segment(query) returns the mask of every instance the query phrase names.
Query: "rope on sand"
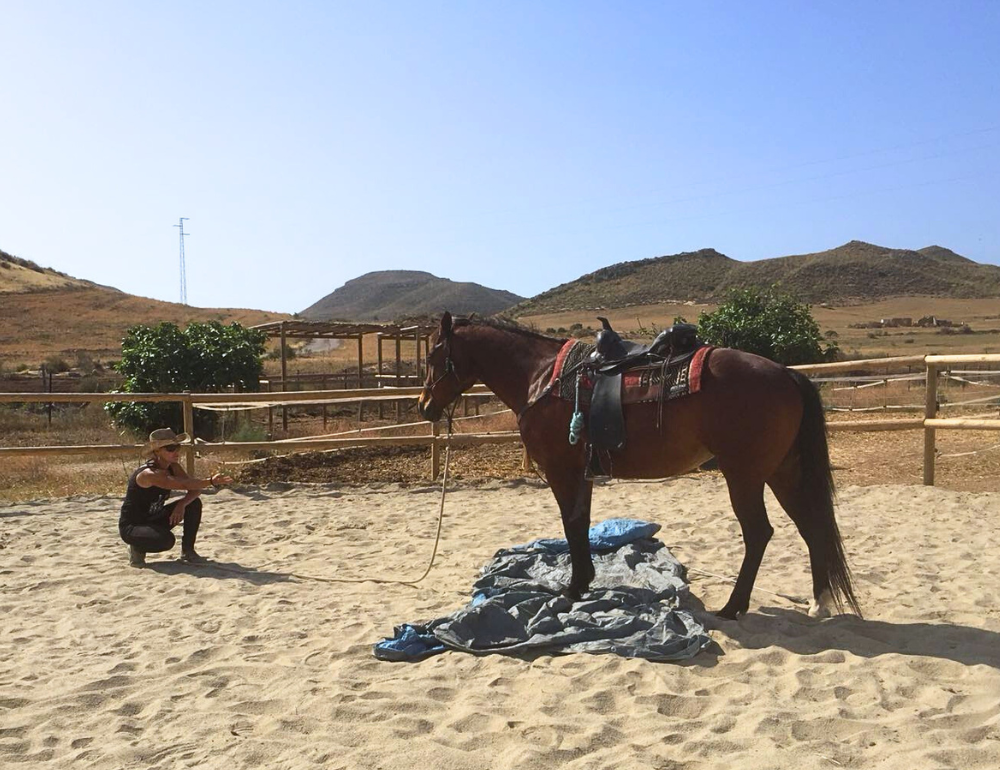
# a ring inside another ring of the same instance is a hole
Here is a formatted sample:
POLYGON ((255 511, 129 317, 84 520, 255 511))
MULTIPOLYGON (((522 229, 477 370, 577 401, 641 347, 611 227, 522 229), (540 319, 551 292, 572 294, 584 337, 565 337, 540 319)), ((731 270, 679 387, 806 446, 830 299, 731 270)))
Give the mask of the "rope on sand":
MULTIPOLYGON (((421 576, 412 580, 404 580, 381 578, 334 578, 305 575, 292 572, 286 573, 289 577, 304 581, 331 583, 371 583, 415 586, 427 577, 431 570, 435 561, 442 531, 445 496, 450 462, 450 444, 451 432, 449 423, 449 430, 446 443, 445 460, 437 525, 435 540, 429 562, 425 570, 421 576)), ((252 570, 244 570, 216 565, 208 565, 220 570, 237 574, 253 574, 252 570)))

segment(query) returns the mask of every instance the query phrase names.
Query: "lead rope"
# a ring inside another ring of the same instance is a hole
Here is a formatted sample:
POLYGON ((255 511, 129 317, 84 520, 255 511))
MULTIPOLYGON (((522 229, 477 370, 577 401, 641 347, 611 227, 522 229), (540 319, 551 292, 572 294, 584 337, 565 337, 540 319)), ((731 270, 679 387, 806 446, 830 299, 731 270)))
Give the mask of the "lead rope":
MULTIPOLYGON (((455 404, 447 414, 448 420, 448 428, 445 447, 446 451, 436 534, 431 556, 428 565, 421 576, 413 580, 405 580, 378 578, 331 578, 303 575, 293 572, 284 574, 290 577, 305 581, 332 583, 364 583, 393 584, 414 586, 424 580, 430 572, 435 562, 443 526, 443 512, 449 471, 453 416, 455 410, 455 404)), ((253 574, 253 570, 242 570, 209 563, 204 566, 236 574, 253 574)))
POLYGON ((578 442, 583 429, 583 415, 580 410, 579 403, 582 370, 578 369, 576 374, 575 395, 575 405, 574 412, 571 419, 568 438, 569 444, 575 446, 578 442))

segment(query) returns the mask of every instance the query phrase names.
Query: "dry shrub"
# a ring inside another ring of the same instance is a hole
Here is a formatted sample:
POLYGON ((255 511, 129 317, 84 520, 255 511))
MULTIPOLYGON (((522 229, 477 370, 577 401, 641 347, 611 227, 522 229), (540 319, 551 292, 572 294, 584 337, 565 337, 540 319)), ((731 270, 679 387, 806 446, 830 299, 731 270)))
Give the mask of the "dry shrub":
POLYGON ((130 469, 121 459, 93 460, 69 457, 59 458, 30 456, 7 458, 0 466, 0 501, 17 502, 43 498, 64 497, 75 495, 112 495, 123 494, 130 469))

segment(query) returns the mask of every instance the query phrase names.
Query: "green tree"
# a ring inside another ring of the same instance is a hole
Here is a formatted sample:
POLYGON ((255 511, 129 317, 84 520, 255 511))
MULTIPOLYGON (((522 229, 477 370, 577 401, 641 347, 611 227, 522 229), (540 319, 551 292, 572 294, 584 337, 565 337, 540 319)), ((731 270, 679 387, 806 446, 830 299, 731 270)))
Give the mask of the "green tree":
MULTIPOLYGON (((220 392, 231 386, 240 391, 257 391, 263 370, 262 359, 265 349, 266 336, 262 331, 246 328, 237 323, 225 326, 216 321, 206 323, 194 322, 182 330, 174 324, 165 322, 155 326, 136 325, 128 329, 122 344, 122 359, 115 367, 124 378, 120 392, 220 392)), ((117 425, 143 435, 156 428, 168 426, 180 431, 184 425, 181 405, 173 403, 128 403, 114 402, 105 404, 105 408, 117 425)), ((211 420, 197 413, 197 431, 202 432, 211 427, 211 420)))
POLYGON ((754 287, 733 289, 716 311, 700 314, 698 322, 700 336, 706 341, 716 345, 734 348, 762 356, 786 365, 811 363, 834 359, 838 351, 836 343, 825 343, 819 328, 811 314, 809 305, 801 303, 776 285, 766 289, 754 287))

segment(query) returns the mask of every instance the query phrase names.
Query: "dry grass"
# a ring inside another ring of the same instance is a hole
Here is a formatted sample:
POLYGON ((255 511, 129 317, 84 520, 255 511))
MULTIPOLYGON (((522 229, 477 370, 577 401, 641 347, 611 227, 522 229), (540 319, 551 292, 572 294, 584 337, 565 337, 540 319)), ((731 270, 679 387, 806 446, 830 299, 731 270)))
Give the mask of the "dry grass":
MULTIPOLYGON (((874 303, 825 307, 818 305, 812 306, 812 313, 823 332, 834 331, 836 335, 835 340, 843 352, 855 358, 950 353, 1000 352, 1000 302, 996 299, 957 299, 926 297, 901 297, 874 303), (910 317, 915 320, 929 315, 971 325, 974 334, 943 334, 934 328, 851 329, 850 325, 892 317, 910 317)), ((575 323, 597 328, 596 315, 606 316, 624 336, 637 336, 638 329, 661 329, 671 325, 675 317, 683 317, 690 322, 696 322, 700 312, 712 312, 717 305, 688 303, 670 303, 614 309, 583 311, 578 310, 524 317, 519 320, 542 331, 551 328, 569 328, 575 323)))
POLYGON ((18 263, 0 257, 0 292, 9 293, 17 293, 52 289, 80 285, 84 283, 65 275, 60 274, 53 271, 41 269, 35 270, 18 263))
POLYGON ((289 318, 287 314, 254 310, 198 308, 139 297, 102 287, 87 287, 21 293, 3 294, 0 304, 0 326, 5 332, 0 338, 0 362, 10 369, 22 363, 34 367, 50 355, 59 354, 72 361, 80 350, 101 361, 119 359, 122 339, 127 328, 135 323, 154 325, 163 321, 184 325, 189 322, 217 320, 223 323, 235 321, 248 325, 289 318))

